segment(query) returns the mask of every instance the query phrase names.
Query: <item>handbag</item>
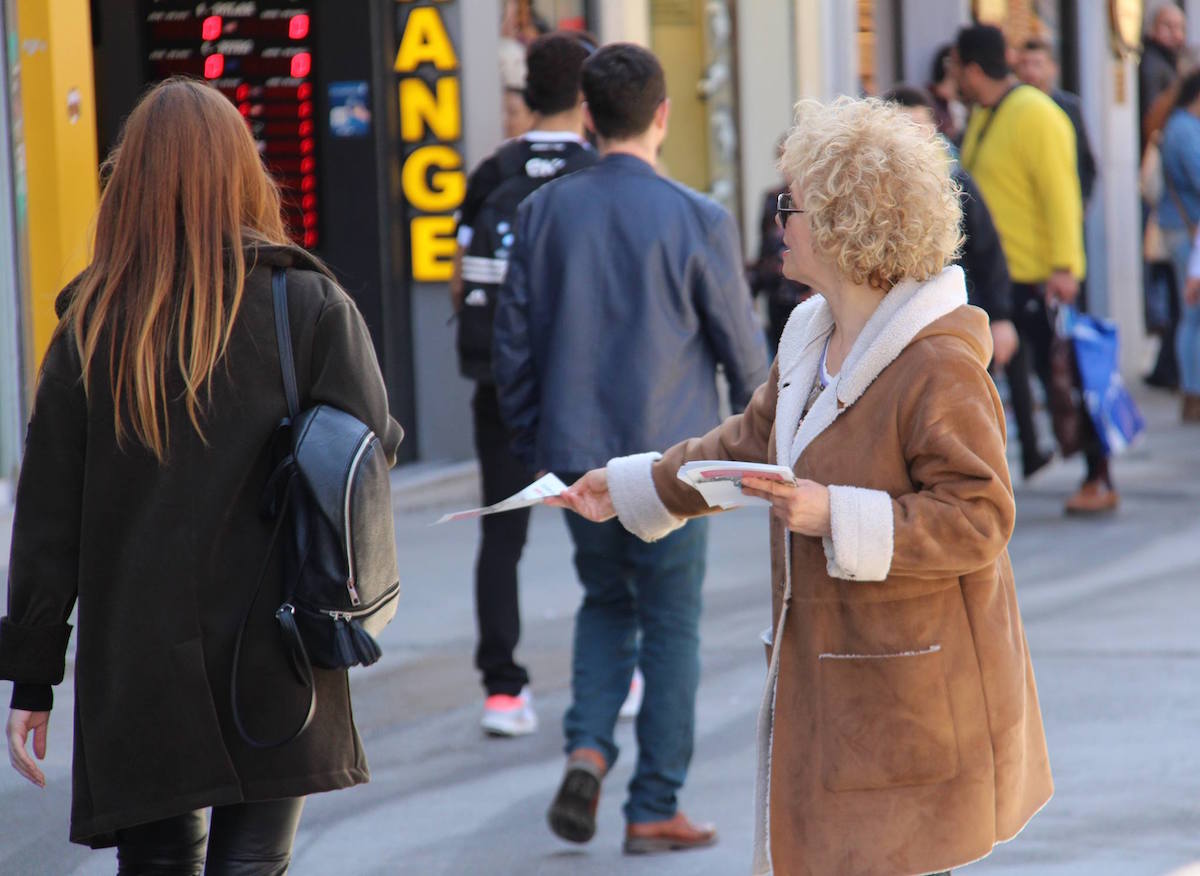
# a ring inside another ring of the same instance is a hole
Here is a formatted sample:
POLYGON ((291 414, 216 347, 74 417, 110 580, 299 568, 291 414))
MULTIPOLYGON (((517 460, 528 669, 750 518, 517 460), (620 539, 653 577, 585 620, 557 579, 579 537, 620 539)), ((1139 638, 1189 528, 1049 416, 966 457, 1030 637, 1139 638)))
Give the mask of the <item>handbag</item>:
POLYGON ((1117 327, 1112 321, 1077 313, 1070 308, 1064 308, 1068 330, 1074 349, 1084 406, 1093 424, 1105 455, 1110 456, 1125 451, 1145 430, 1144 419, 1124 384, 1118 368, 1119 337, 1117 327))
POLYGON ((307 729, 316 711, 316 692, 312 666, 335 670, 375 663, 382 654, 375 637, 395 615, 399 586, 392 513, 389 465, 379 440, 363 421, 331 405, 319 404, 300 410, 287 308, 286 273, 277 267, 272 278, 276 335, 288 413, 272 437, 272 453, 277 460, 263 494, 263 515, 276 520, 269 547, 235 645, 231 685, 234 722, 244 741, 257 748, 277 747, 293 740, 307 729), (274 742, 255 739, 244 727, 237 699, 237 678, 242 642, 250 615, 281 533, 283 546, 283 601, 274 614, 294 673, 310 693, 306 716, 295 730, 274 742))
POLYGON ((1047 400, 1054 433, 1063 457, 1068 457, 1079 451, 1082 444, 1081 399, 1074 347, 1065 323, 1064 312, 1061 308, 1055 312, 1047 310, 1054 332, 1049 348, 1049 366, 1050 378, 1047 388, 1047 400))

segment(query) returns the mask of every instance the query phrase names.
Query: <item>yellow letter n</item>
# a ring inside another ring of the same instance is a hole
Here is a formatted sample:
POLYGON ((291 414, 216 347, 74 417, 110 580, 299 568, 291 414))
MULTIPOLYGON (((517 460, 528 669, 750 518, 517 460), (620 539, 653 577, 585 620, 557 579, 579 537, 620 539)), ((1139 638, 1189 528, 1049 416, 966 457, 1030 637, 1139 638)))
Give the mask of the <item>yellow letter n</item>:
POLYGON ((399 104, 402 140, 409 143, 418 142, 423 139, 426 124, 435 139, 447 142, 453 142, 461 138, 461 113, 459 80, 455 77, 442 77, 435 82, 436 95, 427 83, 416 77, 402 79, 399 86, 399 104))

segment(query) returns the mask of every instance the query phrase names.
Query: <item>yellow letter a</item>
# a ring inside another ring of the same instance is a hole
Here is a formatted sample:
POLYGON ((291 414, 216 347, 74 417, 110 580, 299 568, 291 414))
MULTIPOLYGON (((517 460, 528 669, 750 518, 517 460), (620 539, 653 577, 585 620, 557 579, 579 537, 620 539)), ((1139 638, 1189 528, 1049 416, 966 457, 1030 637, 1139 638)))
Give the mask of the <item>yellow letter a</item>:
POLYGON ((458 66, 457 57, 438 11, 435 7, 418 7, 411 10, 407 19, 394 64, 394 71, 400 73, 410 73, 416 70, 420 64, 430 62, 439 70, 453 70, 458 66))

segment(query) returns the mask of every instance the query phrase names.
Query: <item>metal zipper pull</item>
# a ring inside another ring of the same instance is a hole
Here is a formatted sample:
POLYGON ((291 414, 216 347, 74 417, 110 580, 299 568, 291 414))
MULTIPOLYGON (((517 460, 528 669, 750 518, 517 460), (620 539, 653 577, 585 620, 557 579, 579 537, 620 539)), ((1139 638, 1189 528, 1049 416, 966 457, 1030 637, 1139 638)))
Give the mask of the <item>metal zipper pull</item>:
POLYGON ((357 606, 361 604, 361 600, 357 591, 354 578, 351 577, 347 579, 346 585, 350 596, 351 604, 357 606))

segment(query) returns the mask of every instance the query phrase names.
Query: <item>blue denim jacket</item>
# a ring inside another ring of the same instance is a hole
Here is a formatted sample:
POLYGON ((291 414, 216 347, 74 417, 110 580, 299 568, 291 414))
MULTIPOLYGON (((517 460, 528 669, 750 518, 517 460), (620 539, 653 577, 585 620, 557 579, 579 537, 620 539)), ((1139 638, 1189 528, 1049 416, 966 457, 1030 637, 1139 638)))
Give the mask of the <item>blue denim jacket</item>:
POLYGON ((1188 224, 1196 225, 1200 220, 1200 119, 1184 109, 1176 108, 1171 114, 1166 125, 1160 147, 1165 182, 1164 191, 1158 206, 1158 220, 1161 228, 1165 230, 1185 229, 1188 224), (1186 223, 1180 215, 1176 202, 1176 195, 1183 204, 1188 215, 1186 223), (1174 187, 1174 196, 1167 186, 1174 187))
POLYGON ((765 343, 745 280, 737 226, 729 213, 713 201, 663 177, 641 159, 620 153, 608 155, 592 167, 547 183, 522 202, 517 215, 516 241, 497 303, 493 339, 493 368, 502 415, 513 434, 513 451, 534 469, 574 473, 605 465, 611 457, 666 448, 686 438, 702 435, 719 423, 716 367, 723 365, 735 411, 743 408, 766 377, 765 343))

